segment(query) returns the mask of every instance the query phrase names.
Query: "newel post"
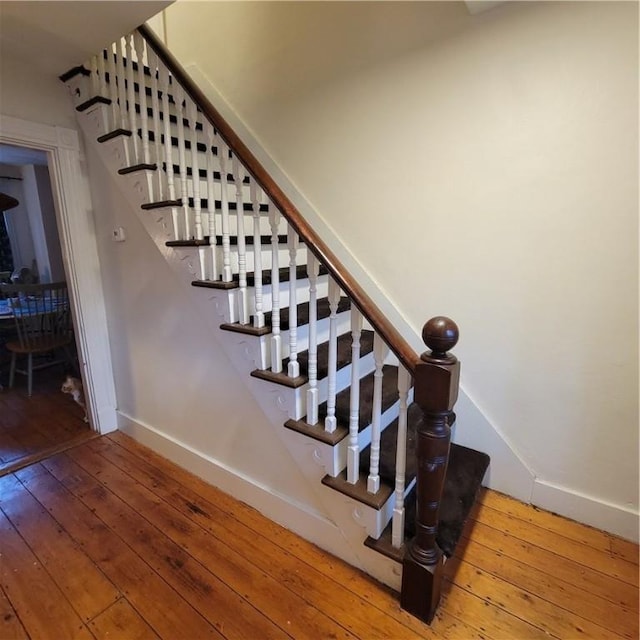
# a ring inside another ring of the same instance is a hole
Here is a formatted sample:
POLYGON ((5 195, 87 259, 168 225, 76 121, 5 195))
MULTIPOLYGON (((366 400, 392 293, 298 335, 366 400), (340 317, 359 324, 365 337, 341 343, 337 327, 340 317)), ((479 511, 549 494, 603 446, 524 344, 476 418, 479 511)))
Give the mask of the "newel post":
POLYGON ((431 622, 440 598, 443 566, 444 562, 443 554, 436 542, 440 503, 444 485, 449 455, 450 437, 449 419, 458 395, 460 364, 456 357, 448 352, 458 341, 459 333, 456 323, 445 317, 434 317, 423 326, 422 338, 431 351, 423 353, 415 370, 414 400, 424 412, 417 428, 416 454, 417 458, 417 499, 415 536, 408 545, 403 562, 401 607, 425 622, 431 622))

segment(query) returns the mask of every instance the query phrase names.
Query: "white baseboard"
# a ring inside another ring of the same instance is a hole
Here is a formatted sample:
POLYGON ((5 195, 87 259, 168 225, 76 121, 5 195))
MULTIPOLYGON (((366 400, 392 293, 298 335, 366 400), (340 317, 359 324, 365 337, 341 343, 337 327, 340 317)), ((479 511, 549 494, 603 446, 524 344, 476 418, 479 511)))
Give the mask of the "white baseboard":
POLYGON ((118 412, 119 429, 139 442, 235 498, 255 508, 266 517, 353 565, 362 568, 357 558, 349 555, 349 549, 339 528, 325 516, 272 490, 208 455, 195 449, 171 436, 132 418, 122 412, 118 412))
POLYGON ((606 531, 635 542, 639 542, 639 532, 640 514, 632 509, 585 495, 540 479, 535 479, 531 500, 531 503, 541 508, 606 531))

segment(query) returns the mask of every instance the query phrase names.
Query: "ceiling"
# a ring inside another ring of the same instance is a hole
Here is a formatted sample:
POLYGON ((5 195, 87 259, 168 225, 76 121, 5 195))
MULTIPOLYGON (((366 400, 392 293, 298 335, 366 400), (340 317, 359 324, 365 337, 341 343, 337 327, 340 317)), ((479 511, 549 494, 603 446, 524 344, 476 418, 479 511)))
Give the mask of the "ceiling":
POLYGON ((58 75, 84 62, 92 55, 122 35, 126 34, 169 5, 171 1, 164 0, 126 1, 110 1, 93 0, 89 1, 0 1, 0 54, 28 60, 46 72, 58 75))

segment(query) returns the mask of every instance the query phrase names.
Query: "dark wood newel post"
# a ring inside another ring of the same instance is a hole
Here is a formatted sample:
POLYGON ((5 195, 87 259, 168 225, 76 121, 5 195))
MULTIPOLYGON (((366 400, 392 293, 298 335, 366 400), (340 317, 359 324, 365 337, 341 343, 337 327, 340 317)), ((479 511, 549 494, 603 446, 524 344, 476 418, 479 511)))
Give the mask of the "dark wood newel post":
POLYGON ((440 598, 444 557, 436 542, 439 509, 449 456, 450 436, 449 418, 458 395, 460 364, 456 357, 448 352, 457 343, 459 335, 457 324, 448 318, 440 316, 430 319, 423 327, 422 338, 431 351, 422 354, 414 375, 414 400, 422 408, 423 416, 417 427, 417 499, 415 536, 408 545, 403 562, 401 607, 426 622, 431 622, 440 598))

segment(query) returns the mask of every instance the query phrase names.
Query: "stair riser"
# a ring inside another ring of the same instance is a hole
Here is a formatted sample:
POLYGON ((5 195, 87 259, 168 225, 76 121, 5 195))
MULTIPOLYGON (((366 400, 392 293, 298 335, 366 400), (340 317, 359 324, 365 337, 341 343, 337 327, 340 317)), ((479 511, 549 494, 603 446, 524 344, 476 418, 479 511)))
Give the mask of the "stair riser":
MULTIPOLYGON (((237 190, 236 185, 232 182, 227 182, 226 189, 227 197, 229 202, 237 202, 237 190)), ((201 198, 209 198, 208 183, 206 179, 200 178, 198 181, 200 191, 199 194, 201 198)), ((221 200, 222 186, 220 179, 214 179, 213 183, 213 200, 221 200)), ((241 186, 243 203, 252 203, 251 198, 250 186, 245 184, 241 186)), ((181 197, 183 193, 180 177, 178 173, 174 173, 174 179, 176 187, 176 196, 181 197)), ((186 188, 187 197, 191 198, 194 197, 194 190, 193 177, 188 175, 187 190, 186 188)), ((245 212, 245 215, 251 216, 251 212, 245 212)), ((159 166, 163 167, 164 158, 159 166)), ((201 169, 207 167, 199 167, 201 169)), ((161 170, 165 173, 164 169, 161 170)))
MULTIPOLYGON (((309 283, 308 279, 298 279, 296 283, 297 302, 300 303, 309 301, 309 283)), ((263 312, 267 312, 272 310, 272 299, 271 295, 272 289, 272 285, 265 285, 262 290, 263 296, 263 312)), ((328 296, 328 276, 318 276, 317 287, 317 297, 320 298, 328 296)), ((280 284, 280 308, 283 309, 289 305, 289 282, 280 284)), ((255 289, 252 287, 247 287, 249 300, 253 301, 255 289)), ((255 308, 252 302, 250 302, 250 313, 253 315, 255 308)))
MULTIPOLYGON (((272 259, 271 246, 265 248, 262 254, 262 269, 271 269, 272 265, 272 259)), ((231 265, 233 273, 239 273, 239 253, 236 247, 231 247, 230 256, 231 265)), ((255 258, 252 245, 246 253, 246 272, 250 273, 254 271, 254 262, 255 258)), ((279 262, 279 267, 287 266, 290 258, 288 250, 284 249, 278 250, 279 262)), ((305 248, 296 251, 296 265, 302 265, 306 264, 307 258, 307 253, 305 248)), ((222 252, 222 246, 218 245, 218 254, 221 266, 222 252)), ((288 282, 282 286, 289 287, 288 282)))
MULTIPOLYGON (((211 298, 220 298, 225 297, 224 310, 221 320, 224 323, 234 323, 238 321, 239 298, 240 292, 238 288, 231 289, 226 291, 211 288, 213 289, 207 289, 211 298)), ((297 303, 309 301, 308 279, 297 280, 297 303)), ((266 313, 272 310, 271 285, 263 287, 263 302, 262 312, 266 313)), ((317 298, 326 297, 328 293, 328 287, 327 276, 319 276, 317 286, 317 298)), ((248 310, 250 315, 255 315, 255 289, 252 287, 247 287, 248 310)), ((288 283, 281 283, 281 289, 286 284, 287 288, 280 291, 280 308, 283 309, 288 306, 289 295, 288 288, 288 283)))
MULTIPOLYGON (((307 414, 307 391, 310 385, 306 384, 293 391, 293 401, 291 405, 292 411, 288 417, 295 420, 302 420, 307 414)), ((350 386, 352 368, 350 364, 338 370, 336 378, 336 390, 338 392, 350 386)), ((373 371, 375 364, 372 354, 368 354, 360 359, 360 370, 361 374, 366 374, 373 371)), ((319 405, 327 400, 328 390, 328 379, 324 378, 318 382, 319 405)))
MULTIPOLYGON (((297 336, 298 354, 307 350, 309 346, 308 341, 309 325, 305 324, 297 327, 297 336)), ((328 317, 317 321, 317 344, 319 345, 329 340, 329 327, 330 321, 328 317)), ((337 335, 341 335, 350 331, 350 312, 347 311, 337 315, 336 321, 337 323, 337 335)), ((285 357, 289 357, 289 340, 290 332, 287 330, 281 332, 283 343, 283 350, 285 353, 285 357)))

